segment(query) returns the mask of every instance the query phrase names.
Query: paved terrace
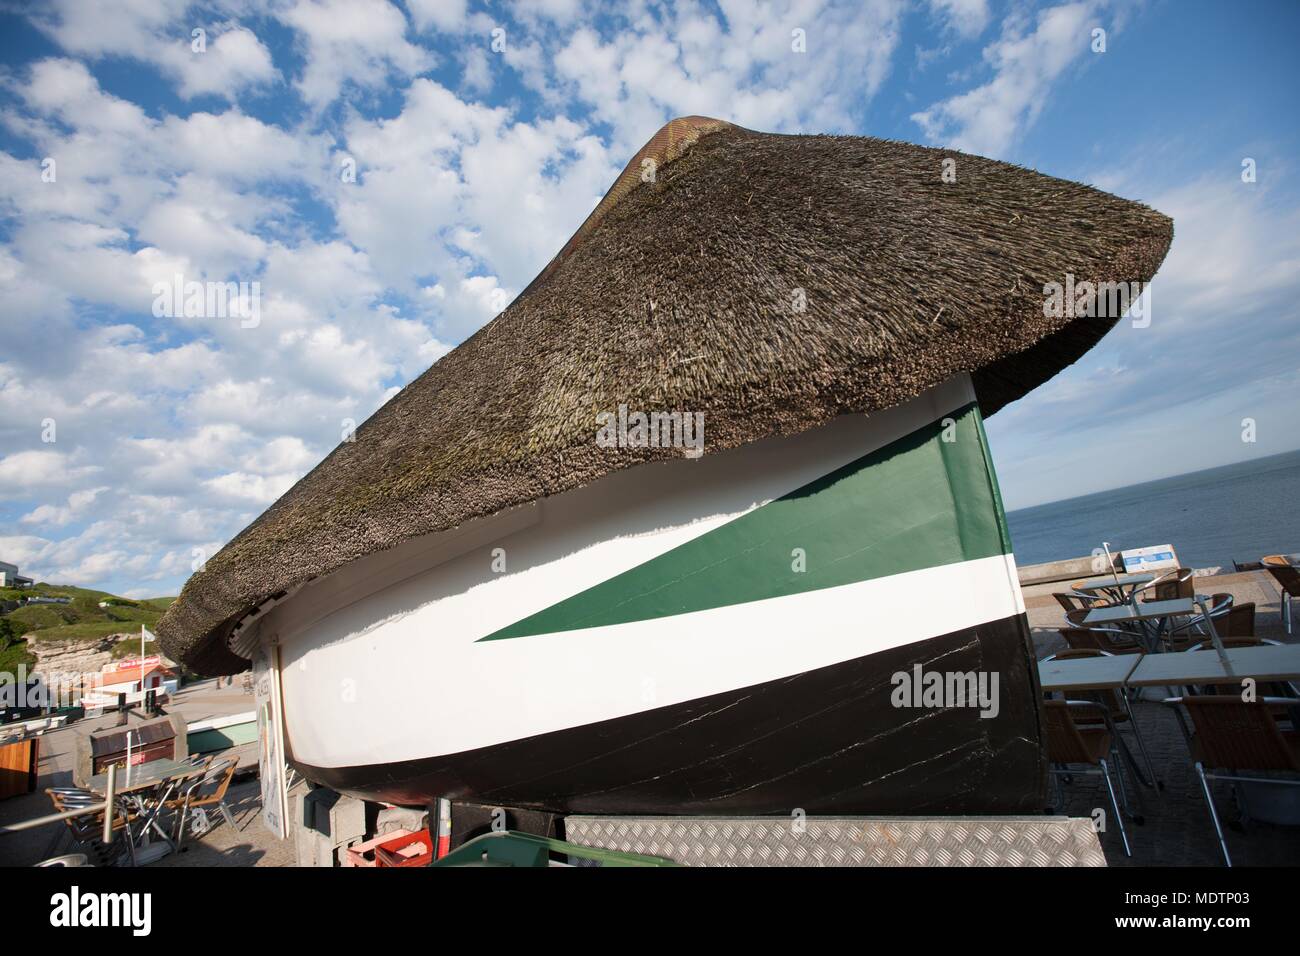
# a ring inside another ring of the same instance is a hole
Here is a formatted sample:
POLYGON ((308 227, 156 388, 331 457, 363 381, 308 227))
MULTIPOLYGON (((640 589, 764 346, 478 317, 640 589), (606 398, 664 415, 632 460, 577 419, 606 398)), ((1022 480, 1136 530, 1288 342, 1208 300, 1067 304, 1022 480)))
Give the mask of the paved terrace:
MULTIPOLYGON (((1135 856, 1126 859, 1115 832, 1104 834, 1101 842, 1111 865, 1220 866, 1222 860, 1184 741, 1172 714, 1158 703, 1138 701, 1134 709, 1156 769, 1166 786, 1162 793, 1141 790, 1145 825, 1128 827, 1135 856)), ((217 815, 215 827, 202 838, 188 840, 186 851, 166 857, 152 866, 292 866, 295 860, 292 840, 278 841, 261 825, 255 744, 240 748, 241 770, 227 797, 238 826, 233 832, 217 815)), ((1300 828, 1251 823, 1241 830, 1228 830, 1228 843, 1236 865, 1293 865, 1300 861, 1300 828)), ((1238 602, 1257 602, 1257 631, 1261 636, 1290 641, 1281 624, 1277 590, 1266 573, 1252 572, 1198 579, 1198 592, 1231 592, 1238 602)), ((206 681, 182 690, 172 707, 192 721, 250 710, 254 699, 240 689, 206 681)), ((71 780, 73 736, 115 723, 116 715, 80 723, 47 736, 42 740, 41 787, 67 785, 71 780)), ((1025 587, 1026 604, 1039 658, 1065 645, 1056 630, 1064 623, 1062 611, 1050 594, 1065 587, 1058 584, 1025 587)), ((0 865, 30 865, 38 861, 61 823, 19 835, 0 837, 0 865)), ((1089 817, 1095 807, 1109 807, 1100 778, 1079 775, 1065 789, 1064 813, 1089 817)), ((50 813, 48 798, 40 792, 0 802, 0 823, 50 813)), ((1238 818, 1228 784, 1215 786, 1216 801, 1226 825, 1238 818)), ((75 849, 66 838, 60 852, 75 849)))

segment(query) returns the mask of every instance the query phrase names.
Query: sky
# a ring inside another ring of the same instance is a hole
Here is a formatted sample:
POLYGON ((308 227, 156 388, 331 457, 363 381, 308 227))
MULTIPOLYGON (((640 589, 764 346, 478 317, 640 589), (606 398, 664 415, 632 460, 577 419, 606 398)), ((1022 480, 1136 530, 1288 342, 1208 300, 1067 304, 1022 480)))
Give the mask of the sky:
POLYGON ((1081 361, 987 422, 1005 502, 1010 509, 1300 448, 1300 188, 1297 184, 1300 4, 1289 2, 926 0, 783 0, 761 3, 391 0, 0 2, 0 556, 34 577, 137 597, 175 594, 197 563, 214 553, 400 388, 500 311, 560 249, 634 152, 670 117, 701 113, 764 131, 873 135, 980 153, 1146 202, 1175 219, 1175 242, 1150 290, 1149 321, 1125 319, 1081 361), (258 283, 257 312, 206 319, 160 305, 158 287, 184 280, 258 283))

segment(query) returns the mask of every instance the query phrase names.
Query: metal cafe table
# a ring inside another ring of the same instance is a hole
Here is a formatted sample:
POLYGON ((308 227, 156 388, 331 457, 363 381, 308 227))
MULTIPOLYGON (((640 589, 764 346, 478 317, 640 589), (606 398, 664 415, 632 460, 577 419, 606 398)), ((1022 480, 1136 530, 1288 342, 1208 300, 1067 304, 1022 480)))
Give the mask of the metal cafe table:
POLYGON ((1174 599, 1117 605, 1092 609, 1083 617, 1082 626, 1086 628, 1091 627, 1136 625, 1136 633, 1142 640, 1146 651, 1152 653, 1161 650, 1160 643, 1164 636, 1170 620, 1176 617, 1190 617, 1201 613, 1195 600, 1191 598, 1174 599))
MULTIPOLYGON (((1046 660, 1038 663, 1040 689, 1047 694, 1057 692, 1068 695, 1072 693, 1111 690, 1120 692, 1115 699, 1121 701, 1136 732, 1136 720, 1127 697, 1123 692, 1130 674, 1143 658, 1141 653, 1046 660)), ((1140 733, 1135 735, 1148 769, 1145 774, 1123 737, 1116 733, 1115 740, 1138 781, 1146 787, 1153 788, 1158 785, 1150 759, 1140 733)))
POLYGON ((1122 574, 1099 577, 1085 580, 1072 585, 1072 590, 1097 595, 1103 595, 1118 603, 1128 603, 1135 592, 1144 586, 1155 581, 1155 575, 1147 573, 1122 574))
POLYGON ((1283 644, 1252 647, 1231 648, 1217 654, 1213 648, 1186 652, 1143 656, 1125 682, 1130 686, 1182 686, 1208 684, 1232 684, 1248 678, 1260 681, 1279 682, 1300 679, 1300 644, 1283 644))
POLYGON ((1060 692, 1065 693, 1084 690, 1113 689, 1122 688, 1131 673, 1142 658, 1142 654, 1124 654, 1120 655, 1061 659, 1039 662, 1038 666, 1041 689, 1046 692, 1060 692))
MULTIPOLYGON (((139 825, 138 834, 130 839, 138 847, 146 838, 151 828, 174 850, 175 844, 158 823, 157 818, 172 793, 183 780, 205 773, 204 763, 193 764, 168 758, 162 758, 127 767, 119 770, 115 784, 115 792, 136 805, 139 825)), ((85 788, 104 797, 107 791, 107 772, 90 777, 85 788)))

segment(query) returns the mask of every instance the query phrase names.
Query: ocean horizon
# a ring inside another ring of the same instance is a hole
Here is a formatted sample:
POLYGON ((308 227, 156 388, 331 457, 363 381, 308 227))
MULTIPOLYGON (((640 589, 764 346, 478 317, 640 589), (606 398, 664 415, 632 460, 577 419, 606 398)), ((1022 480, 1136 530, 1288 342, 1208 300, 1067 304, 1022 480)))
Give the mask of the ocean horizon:
POLYGON ((1300 552, 1300 450, 1288 452, 1103 491, 1008 512, 1007 517, 1016 563, 1022 566, 1087 555, 1107 540, 1114 551, 1160 544, 1172 544, 1183 567, 1232 569, 1234 561, 1257 561, 1263 554, 1300 552))

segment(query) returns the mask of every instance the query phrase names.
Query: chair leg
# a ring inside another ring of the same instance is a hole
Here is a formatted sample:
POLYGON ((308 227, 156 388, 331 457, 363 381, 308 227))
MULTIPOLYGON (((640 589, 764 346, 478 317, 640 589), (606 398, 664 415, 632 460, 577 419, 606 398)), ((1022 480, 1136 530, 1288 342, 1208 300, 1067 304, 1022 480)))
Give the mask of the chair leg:
POLYGON ((1131 858, 1132 854, 1123 819, 1123 814, 1120 808, 1111 779, 1108 764, 1103 758, 1099 763, 1109 795, 1115 819, 1119 828, 1121 838, 1126 856, 1131 858))
POLYGON ((179 814, 176 832, 176 843, 178 847, 183 842, 184 834, 184 829, 188 807, 188 799, 186 799, 179 810, 179 814))
POLYGON ((237 823, 223 799, 217 803, 221 813, 228 825, 234 830, 238 830, 237 823))
POLYGON ((1161 785, 1156 776, 1144 739, 1137 722, 1131 703, 1128 698, 1124 697, 1124 703, 1129 719, 1129 725, 1132 729, 1139 748, 1150 784, 1160 794, 1161 785))
POLYGON ((1202 763, 1197 762, 1195 766, 1203 791, 1207 806, 1209 810, 1225 862, 1226 866, 1232 867, 1232 863, 1217 813, 1208 784, 1207 778, 1202 763))

